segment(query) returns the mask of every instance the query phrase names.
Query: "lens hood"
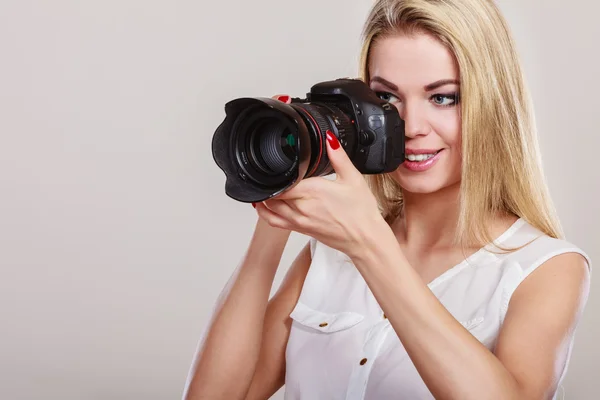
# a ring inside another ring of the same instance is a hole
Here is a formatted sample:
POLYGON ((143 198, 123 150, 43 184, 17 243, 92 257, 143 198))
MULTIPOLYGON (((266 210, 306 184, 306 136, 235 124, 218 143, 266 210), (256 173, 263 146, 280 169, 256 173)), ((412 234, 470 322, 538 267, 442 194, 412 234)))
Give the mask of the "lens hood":
POLYGON ((294 107, 277 100, 269 98, 255 97, 257 98, 237 98, 225 104, 225 118, 215 131, 212 141, 212 152, 215 163, 222 169, 226 176, 225 191, 228 196, 240 202, 260 202, 276 196, 282 192, 289 189, 303 179, 308 169, 311 152, 308 128, 303 120, 294 107), (242 128, 252 115, 259 112, 268 113, 279 119, 286 125, 293 136, 295 151, 295 158, 290 169, 279 175, 277 180, 269 183, 258 183, 252 179, 250 171, 252 167, 249 157, 240 148, 239 143, 244 140, 245 132, 242 128))

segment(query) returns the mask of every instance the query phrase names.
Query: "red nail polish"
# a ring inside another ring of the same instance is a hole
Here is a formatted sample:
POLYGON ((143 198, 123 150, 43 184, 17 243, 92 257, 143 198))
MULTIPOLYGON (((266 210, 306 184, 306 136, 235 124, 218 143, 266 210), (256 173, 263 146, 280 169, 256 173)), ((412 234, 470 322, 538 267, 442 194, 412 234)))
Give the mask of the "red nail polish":
POLYGON ((283 102, 286 103, 289 101, 290 97, 287 95, 280 95, 282 96, 278 96, 278 100, 283 102))
POLYGON ((340 144, 338 140, 333 133, 329 130, 327 130, 326 133, 328 142, 330 143, 331 147, 335 150, 339 148, 340 144))

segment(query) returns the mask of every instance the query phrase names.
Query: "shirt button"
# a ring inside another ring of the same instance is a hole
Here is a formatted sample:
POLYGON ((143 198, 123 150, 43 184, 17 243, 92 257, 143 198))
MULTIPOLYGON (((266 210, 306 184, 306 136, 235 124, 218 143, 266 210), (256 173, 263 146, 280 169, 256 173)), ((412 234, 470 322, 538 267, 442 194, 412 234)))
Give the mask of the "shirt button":
POLYGON ((360 362, 360 365, 364 365, 367 361, 367 358, 363 358, 360 362))
POLYGON ((326 322, 324 322, 320 324, 319 323, 319 327, 324 327, 328 325, 328 323, 326 322))
POLYGON ((383 315, 384 320, 385 319, 387 319, 387 317, 385 313, 383 315))

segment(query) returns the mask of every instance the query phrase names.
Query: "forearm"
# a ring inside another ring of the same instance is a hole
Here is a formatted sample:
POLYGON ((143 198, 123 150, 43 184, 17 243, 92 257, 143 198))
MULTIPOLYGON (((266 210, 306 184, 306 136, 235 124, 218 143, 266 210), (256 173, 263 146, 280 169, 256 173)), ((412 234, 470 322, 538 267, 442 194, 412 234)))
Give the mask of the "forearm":
POLYGON ((364 249, 352 257, 355 265, 361 273, 389 320, 422 378, 436 399, 459 399, 463 400, 476 399, 517 399, 522 398, 519 385, 513 376, 491 352, 462 326, 439 301, 408 262, 404 256, 392 232, 383 227, 375 230, 377 234, 372 235, 364 249))
POLYGON ((184 399, 242 398, 251 383, 260 352, 263 326, 267 304, 276 272, 289 236, 289 231, 280 231, 266 225, 265 221, 259 220, 247 251, 238 267, 219 296, 210 322, 200 343, 188 381, 184 399))

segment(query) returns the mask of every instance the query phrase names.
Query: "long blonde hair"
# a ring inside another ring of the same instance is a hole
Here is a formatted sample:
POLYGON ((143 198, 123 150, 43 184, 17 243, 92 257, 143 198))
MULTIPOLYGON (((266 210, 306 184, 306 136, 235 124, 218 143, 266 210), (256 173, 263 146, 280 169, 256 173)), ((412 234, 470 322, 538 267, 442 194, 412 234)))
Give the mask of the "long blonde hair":
MULTIPOLYGON (((375 41, 381 38, 398 34, 426 33, 436 38, 454 54, 460 71, 460 79, 462 130, 462 167, 460 189, 460 214, 455 237, 456 243, 465 246, 483 246, 493 240, 488 229, 489 217, 499 212, 515 214, 551 237, 563 238, 562 229, 550 198, 542 169, 532 104, 512 37, 506 22, 492 0, 377 0, 372 8, 363 29, 360 67, 361 79, 369 83, 369 51, 375 41)), ((403 207, 402 190, 389 174, 365 176, 379 203, 384 218, 390 222, 400 215, 403 207)))

